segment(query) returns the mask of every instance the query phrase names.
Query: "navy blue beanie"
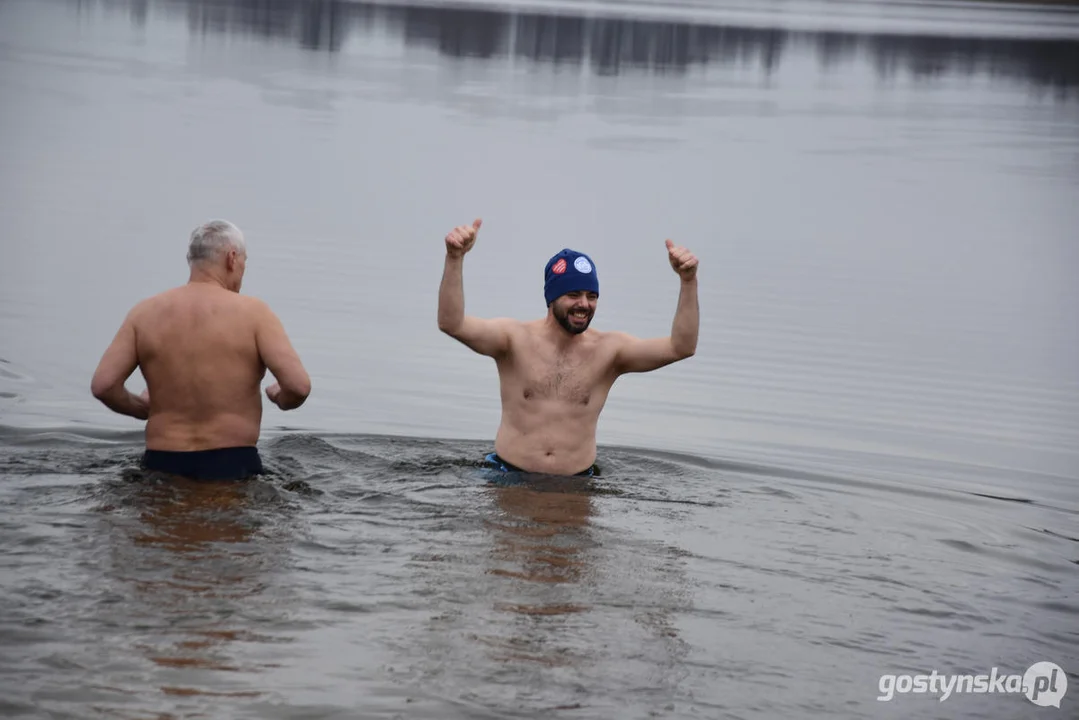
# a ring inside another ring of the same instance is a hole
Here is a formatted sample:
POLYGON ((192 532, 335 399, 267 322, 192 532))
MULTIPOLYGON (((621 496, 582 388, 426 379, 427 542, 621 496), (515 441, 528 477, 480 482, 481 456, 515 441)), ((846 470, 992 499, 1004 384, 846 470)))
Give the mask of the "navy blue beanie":
POLYGON ((545 268, 544 296, 548 306, 557 298, 567 293, 575 291, 589 291, 599 294, 598 278, 594 264, 586 254, 566 248, 555 255, 549 260, 545 268))

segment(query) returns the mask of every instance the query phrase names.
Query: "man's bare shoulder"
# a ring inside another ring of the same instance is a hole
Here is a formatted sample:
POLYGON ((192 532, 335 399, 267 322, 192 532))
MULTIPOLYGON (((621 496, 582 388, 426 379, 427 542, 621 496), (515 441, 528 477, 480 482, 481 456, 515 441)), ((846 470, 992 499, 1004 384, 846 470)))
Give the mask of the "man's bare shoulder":
POLYGON ((241 316, 252 321, 257 322, 274 316, 268 304, 261 299, 214 287, 201 287, 186 285, 168 289, 141 300, 132 307, 128 314, 129 321, 138 324, 155 323, 163 316, 181 312, 205 312, 208 307, 226 309, 228 317, 241 316))
POLYGON ((589 328, 583 335, 590 343, 598 347, 616 347, 624 344, 633 338, 626 333, 619 331, 606 331, 593 328, 589 328))
POLYGON ((258 297, 249 295, 243 295, 234 293, 236 300, 245 310, 255 314, 269 314, 273 312, 268 303, 264 300, 258 297))
POLYGON ((238 312, 251 317, 265 316, 271 312, 268 304, 263 300, 255 296, 245 295, 213 285, 201 285, 196 284, 176 289, 179 291, 177 298, 193 302, 214 304, 223 307, 228 307, 234 312, 238 312))
POLYGON ((543 320, 533 320, 527 321, 509 317, 497 317, 492 319, 508 331, 519 332, 536 332, 542 325, 543 320))
POLYGON ((507 332, 512 336, 520 339, 541 338, 547 334, 546 321, 542 319, 528 320, 520 320, 512 318, 498 318, 499 321, 504 321, 504 326, 507 332))
POLYGON ((282 325, 280 318, 267 301, 255 296, 234 294, 241 306, 242 314, 261 330, 270 330, 278 328, 282 325))
POLYGON ((182 287, 174 287, 144 298, 135 303, 128 312, 127 319, 132 322, 153 321, 163 308, 173 305, 178 300, 182 287))

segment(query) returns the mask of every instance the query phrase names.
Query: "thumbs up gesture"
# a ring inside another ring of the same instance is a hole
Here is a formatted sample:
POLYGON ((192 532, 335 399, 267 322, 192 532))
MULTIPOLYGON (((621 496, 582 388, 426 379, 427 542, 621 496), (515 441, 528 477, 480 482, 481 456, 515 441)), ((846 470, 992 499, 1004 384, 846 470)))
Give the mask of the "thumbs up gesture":
POLYGON ((698 266, 698 258, 687 249, 680 246, 676 246, 670 239, 666 239, 666 245, 669 255, 669 260, 672 267, 680 276, 684 280, 689 280, 694 278, 696 274, 698 266))
POLYGON ((447 235, 445 239, 447 255, 457 258, 461 257, 470 250, 473 246, 482 223, 482 219, 478 218, 470 225, 466 225, 458 226, 447 235))

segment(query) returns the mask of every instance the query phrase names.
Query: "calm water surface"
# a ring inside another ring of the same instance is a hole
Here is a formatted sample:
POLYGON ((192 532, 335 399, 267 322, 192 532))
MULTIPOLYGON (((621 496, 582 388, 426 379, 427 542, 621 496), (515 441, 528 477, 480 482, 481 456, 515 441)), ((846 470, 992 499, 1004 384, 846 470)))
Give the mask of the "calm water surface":
POLYGON ((843 2, 628 4, 431 5, 187 0, 0 0, 0 602, 0 716, 32 718, 765 718, 1074 717, 1079 690, 1079 301, 1079 11, 1022 4, 843 2), (265 298, 280 314, 315 381, 311 402, 290 415, 266 409, 265 480, 237 487, 166 483, 137 471, 140 425, 109 413, 89 396, 89 376, 124 314, 135 301, 186 279, 186 234, 207 217, 229 217, 246 231, 251 255, 244 291, 265 298), (498 427, 495 366, 436 331, 435 314, 445 232, 480 215, 486 222, 465 270, 468 312, 526 318, 542 315, 542 265, 566 245, 593 255, 603 290, 595 325, 649 336, 668 333, 678 289, 662 243, 670 236, 700 256, 701 339, 694 359, 616 384, 600 422, 602 476, 591 482, 539 478, 503 486, 478 466, 498 427), (1045 659, 1067 670, 1070 687, 1058 711, 1013 695, 904 695, 878 702, 882 673, 1018 673, 1045 659))

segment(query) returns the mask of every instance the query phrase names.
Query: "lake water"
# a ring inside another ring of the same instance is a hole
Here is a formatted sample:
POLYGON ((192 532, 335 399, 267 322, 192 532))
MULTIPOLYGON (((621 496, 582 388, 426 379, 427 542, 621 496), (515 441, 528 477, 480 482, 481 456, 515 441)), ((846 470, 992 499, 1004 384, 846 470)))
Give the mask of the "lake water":
POLYGON ((908 718, 1074 717, 1079 697, 1079 162, 1079 11, 1064 5, 839 1, 449 5, 380 5, 319 0, 0 0, 0 693, 0 716, 32 718, 908 718), (262 449, 270 475, 237 488, 160 482, 139 473, 140 424, 107 412, 88 392, 94 365, 132 303, 186 279, 187 233, 209 217, 227 217, 246 231, 250 256, 244 292, 264 297, 280 315, 315 382, 309 404, 289 415, 267 408, 262 449), (679 286, 663 247, 669 236, 700 256, 701 330, 697 356, 654 373, 618 380, 600 421, 600 478, 500 484, 478 466, 498 427, 496 368, 437 331, 435 314, 446 232, 480 215, 485 225, 464 269, 469 313, 540 317, 543 263, 567 245, 594 257, 602 286, 595 326, 652 336, 668 333, 679 286), (1059 664, 1070 685, 1058 711, 1017 694, 879 694, 882 674, 1021 674, 1039 660, 1059 664))

